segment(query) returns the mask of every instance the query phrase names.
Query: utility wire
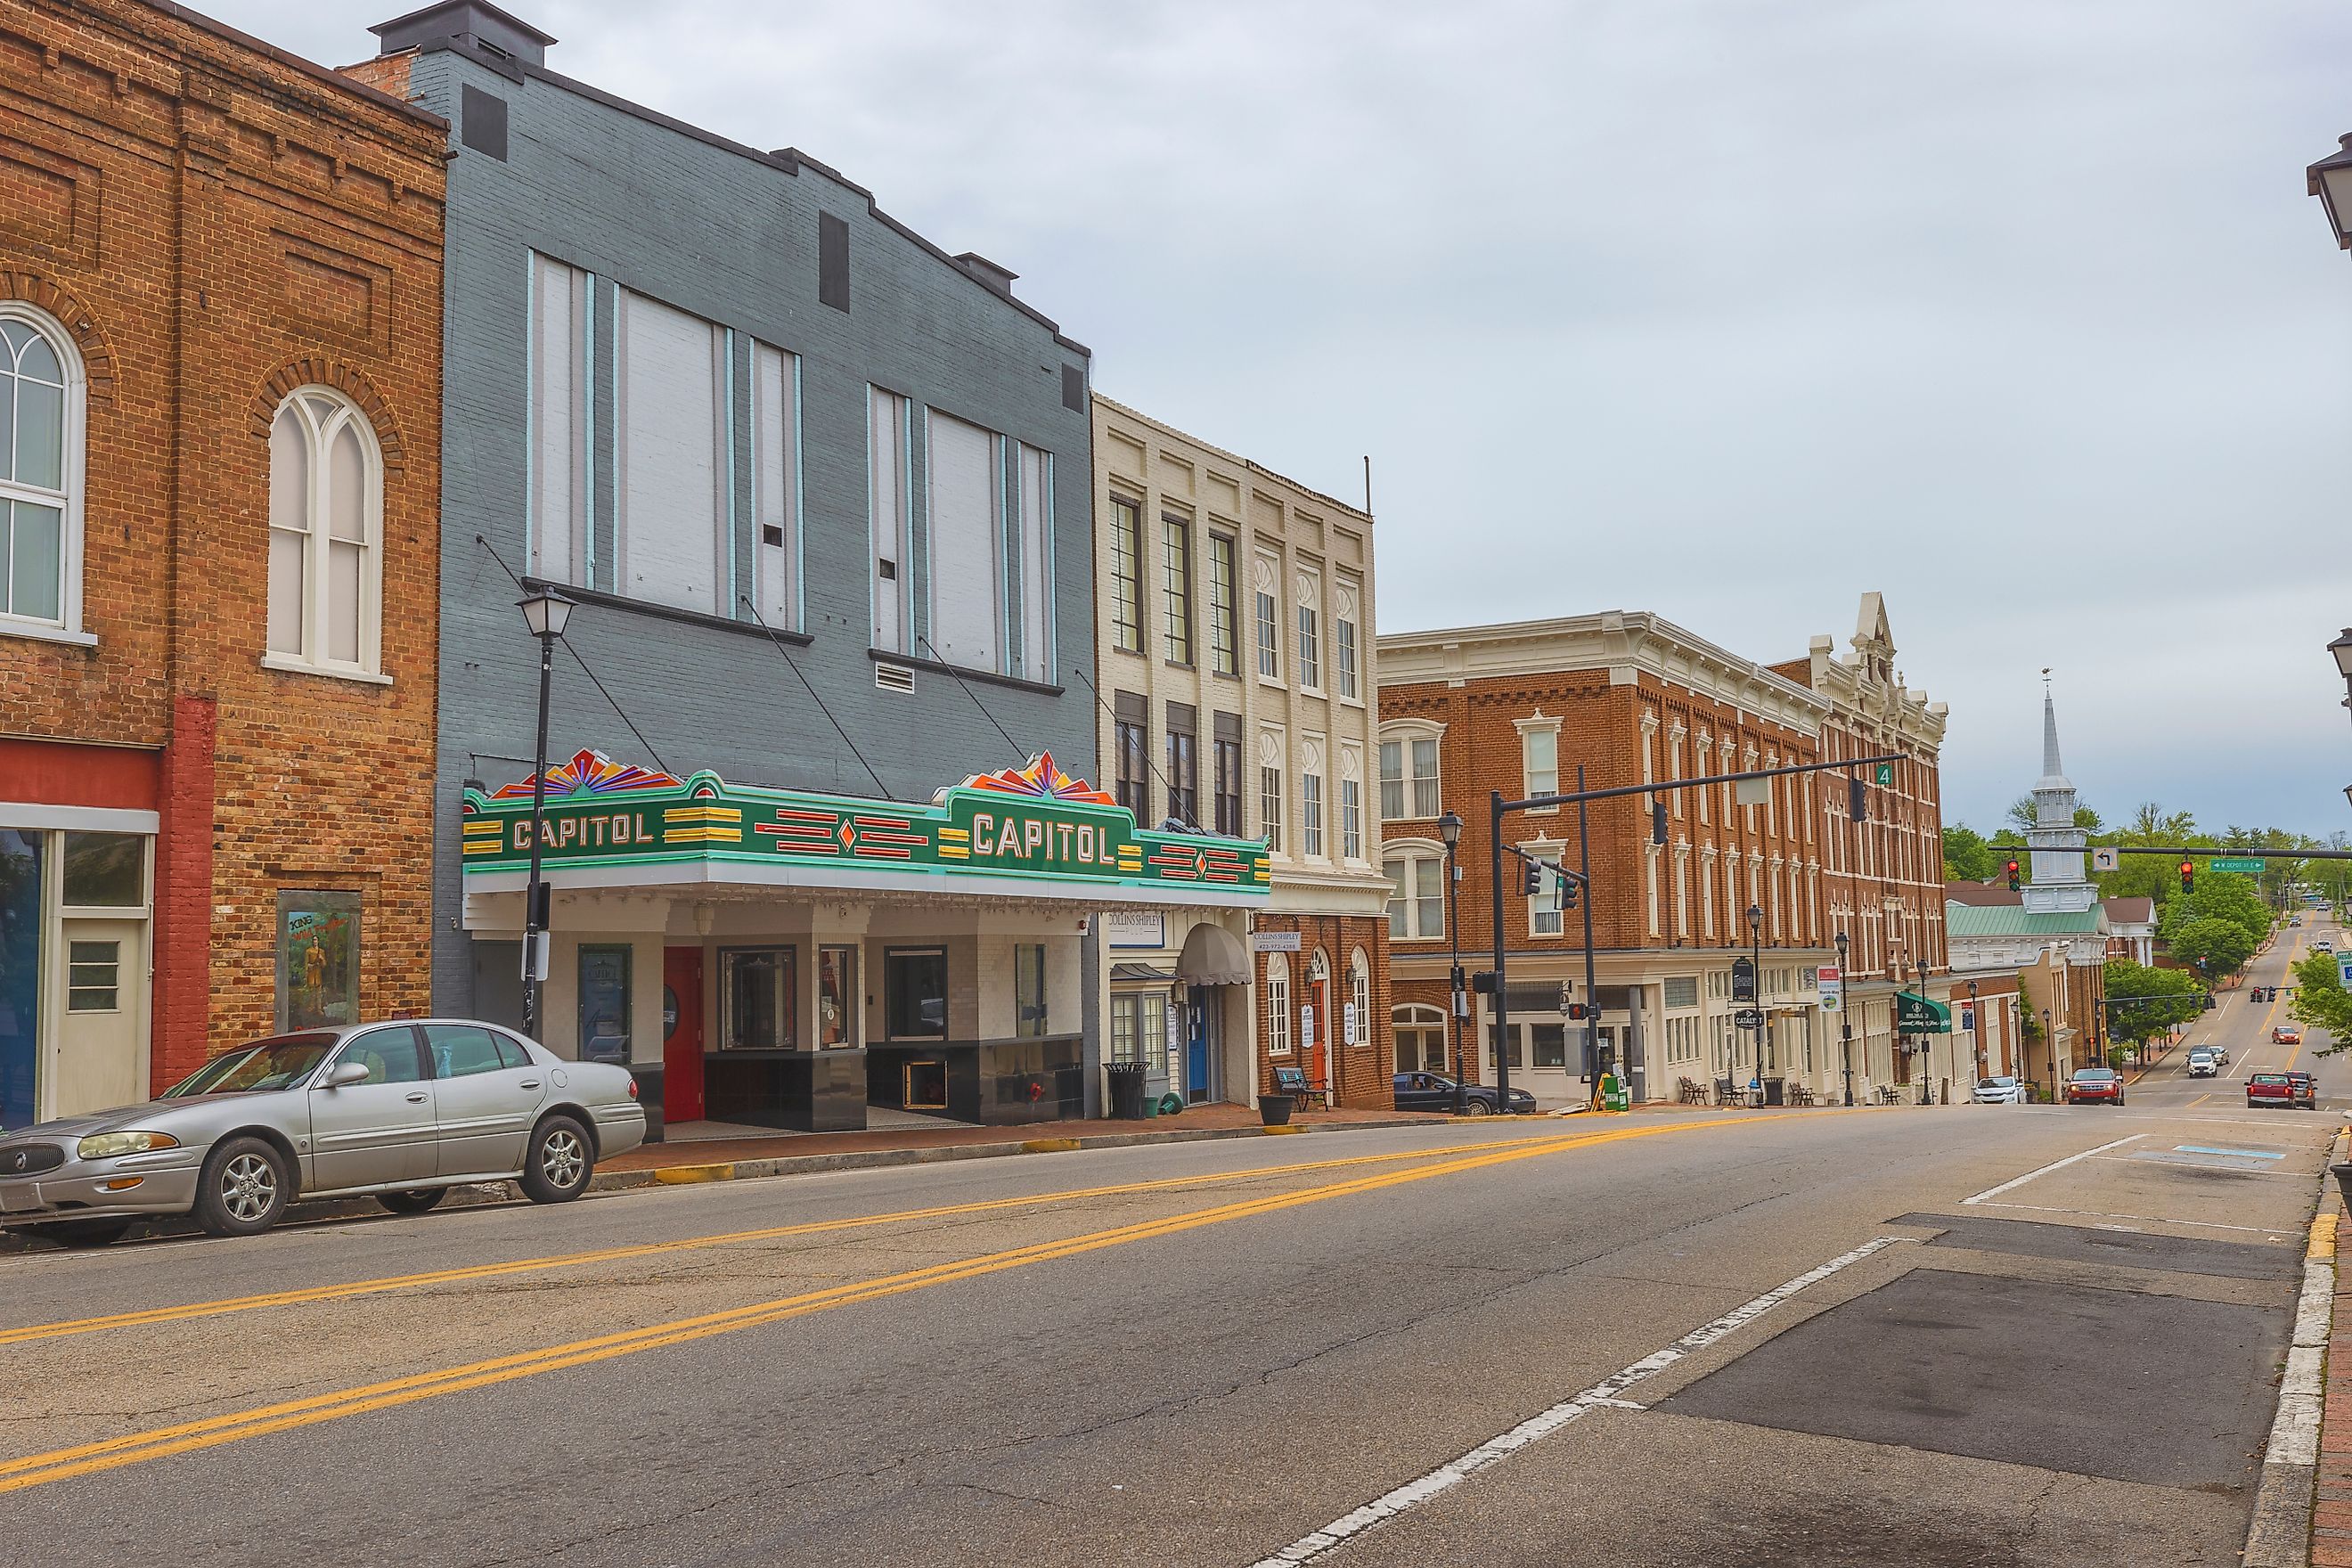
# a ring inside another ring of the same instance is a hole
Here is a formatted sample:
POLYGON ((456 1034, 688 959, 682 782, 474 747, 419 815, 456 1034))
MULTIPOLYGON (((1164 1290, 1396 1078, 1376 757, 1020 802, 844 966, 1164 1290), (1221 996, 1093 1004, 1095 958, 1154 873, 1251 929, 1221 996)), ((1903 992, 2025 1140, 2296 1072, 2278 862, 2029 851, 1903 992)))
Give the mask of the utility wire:
MULTIPOLYGON (((1082 668, 1073 667, 1073 673, 1087 684, 1102 710, 1113 718, 1115 743, 1119 720, 1115 710, 1104 701, 1098 689, 1082 668)), ((1178 798, 1178 793, 1152 761, 1148 742, 1143 751, 1143 760, 1154 777, 1159 780, 1172 806, 1178 798)), ((1179 816, 1175 818, 1194 833, 1204 833, 1195 819, 1186 816, 1179 816)))
POLYGON ((1025 765, 1031 755, 1002 725, 961 675, 926 635, 919 631, 917 637, 948 671, 959 686, 980 710, 1000 734, 1013 750, 1019 763, 1025 765))
POLYGON ((756 621, 797 678, 874 783, 880 798, 890 799, 889 790, 857 748, 846 731, 839 722, 793 659, 786 646, 764 619, 755 604, 748 596, 739 594, 739 600, 751 611, 756 621))
MULTIPOLYGON (((568 639, 559 637, 566 651, 597 689, 653 761, 665 773, 670 772, 667 764, 597 676, 589 667, 568 639)), ((518 576, 483 535, 477 533, 474 541, 488 552, 520 590, 528 591, 521 578, 518 576)))

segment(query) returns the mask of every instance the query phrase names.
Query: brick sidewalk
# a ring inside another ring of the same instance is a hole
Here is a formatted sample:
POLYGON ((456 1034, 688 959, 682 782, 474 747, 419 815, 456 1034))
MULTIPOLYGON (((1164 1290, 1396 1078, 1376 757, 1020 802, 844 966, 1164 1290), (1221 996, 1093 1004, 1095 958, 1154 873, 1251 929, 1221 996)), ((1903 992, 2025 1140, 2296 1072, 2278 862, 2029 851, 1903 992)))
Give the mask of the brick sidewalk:
MULTIPOLYGON (((2352 1285, 2339 1265, 2332 1302, 2315 1473, 2309 1562, 2317 1568, 2352 1568, 2352 1285)), ((2324 1231, 2327 1251, 2333 1255, 2345 1212, 2340 1195, 2332 1189, 2322 1203, 2312 1251, 2316 1254, 2322 1246, 2317 1237, 2324 1231)), ((2341 1139, 2333 1149, 2335 1158, 2344 1157, 2341 1139)))

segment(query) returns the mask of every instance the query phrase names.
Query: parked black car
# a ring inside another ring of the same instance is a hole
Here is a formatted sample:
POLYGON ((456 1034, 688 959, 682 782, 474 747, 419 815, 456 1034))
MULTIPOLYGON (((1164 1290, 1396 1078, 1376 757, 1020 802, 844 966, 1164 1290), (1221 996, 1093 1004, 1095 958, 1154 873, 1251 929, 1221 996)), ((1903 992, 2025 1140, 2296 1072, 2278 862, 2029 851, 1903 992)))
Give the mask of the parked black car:
MULTIPOLYGON (((1402 1110, 1451 1111, 1455 1104, 1456 1082, 1446 1075, 1426 1072, 1396 1073, 1392 1079, 1395 1107, 1402 1110)), ((1465 1113, 1478 1116, 1496 1114, 1500 1104, 1497 1089, 1492 1086, 1473 1084, 1464 1091, 1465 1113)), ((1526 1089, 1514 1088, 1510 1092, 1509 1108, 1512 1113, 1525 1114, 1536 1111, 1535 1097, 1526 1089)))

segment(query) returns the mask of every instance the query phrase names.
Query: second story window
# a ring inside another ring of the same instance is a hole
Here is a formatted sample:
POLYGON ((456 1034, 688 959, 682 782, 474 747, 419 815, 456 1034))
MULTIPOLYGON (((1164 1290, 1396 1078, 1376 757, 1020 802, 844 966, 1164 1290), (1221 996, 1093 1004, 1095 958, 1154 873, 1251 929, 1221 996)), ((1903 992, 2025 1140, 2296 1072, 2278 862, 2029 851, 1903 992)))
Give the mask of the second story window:
POLYGON ((1343 699, 1354 699, 1360 696, 1357 637, 1357 595, 1353 584, 1342 581, 1337 587, 1333 633, 1333 664, 1337 694, 1343 699))
POLYGON ((79 364, 60 327, 26 307, 0 308, 0 630, 79 634, 81 536, 82 412, 79 364))
POLYGON ((1237 545, 1233 538, 1213 532, 1208 537, 1208 626, 1210 668, 1217 674, 1239 676, 1237 606, 1237 545))
POLYGON ((1140 504, 1115 496, 1110 500, 1110 530, 1111 625, 1113 646, 1123 652, 1142 652, 1140 504))
POLYGON ((1243 762, 1238 716, 1220 713, 1214 716, 1216 733, 1213 742, 1214 832, 1232 837, 1241 837, 1244 832, 1242 797, 1243 762))
POLYGON ((299 388, 284 402, 272 424, 269 446, 269 587, 266 663, 344 675, 373 675, 380 669, 382 466, 373 431, 356 405, 326 387, 299 388))
POLYGON ((1271 557, 1259 556, 1255 565, 1255 601, 1257 638, 1257 673, 1263 679, 1278 681, 1281 678, 1281 657, 1282 629, 1279 617, 1279 568, 1271 557))
POLYGON ((1314 690, 1322 687, 1319 613, 1319 586, 1313 577, 1302 574, 1298 582, 1298 603, 1297 611, 1298 680, 1301 689, 1314 690))
POLYGON ((1148 776, 1148 710, 1145 698, 1131 692, 1114 693, 1114 733, 1113 742, 1114 795, 1118 804, 1132 813, 1139 826, 1150 823, 1148 776))
POLYGON ((1191 554, 1191 522, 1176 517, 1162 517, 1165 657, 1175 664, 1189 665, 1193 662, 1192 572, 1191 554))
POLYGON ((1395 735, 1380 742, 1379 753, 1381 818, 1385 821, 1436 818, 1442 811, 1439 769, 1439 743, 1436 735, 1395 735))
POLYGON ((730 489, 725 474, 730 433, 719 402, 724 368, 732 368, 731 334, 713 323, 644 295, 622 290, 620 298, 620 424, 617 458, 618 520, 614 590, 632 598, 732 618, 738 606, 727 601, 722 502, 730 489))
POLYGON ((1270 850, 1277 854, 1283 852, 1284 805, 1286 796, 1282 739, 1278 733, 1269 731, 1261 735, 1260 749, 1261 827, 1270 850))
POLYGON ((1199 826, 1197 808, 1197 721, 1195 709, 1187 704, 1169 703, 1167 708, 1166 769, 1169 816, 1188 826, 1199 826))
POLYGON ((1530 723, 1521 726, 1523 754, 1523 788, 1529 798, 1558 794, 1559 787, 1558 748, 1559 731, 1557 723, 1530 723))

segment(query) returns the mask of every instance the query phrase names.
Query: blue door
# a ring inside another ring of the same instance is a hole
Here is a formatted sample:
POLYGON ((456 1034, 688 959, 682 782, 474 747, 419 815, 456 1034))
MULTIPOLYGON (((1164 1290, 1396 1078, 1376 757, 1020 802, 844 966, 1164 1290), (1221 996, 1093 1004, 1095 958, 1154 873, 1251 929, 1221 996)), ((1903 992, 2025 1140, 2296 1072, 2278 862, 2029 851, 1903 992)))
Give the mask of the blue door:
POLYGON ((1188 1103, 1205 1102, 1211 1098, 1209 1023, 1211 1010, 1205 987, 1195 986, 1189 988, 1187 1012, 1188 1023, 1185 1080, 1188 1103))

